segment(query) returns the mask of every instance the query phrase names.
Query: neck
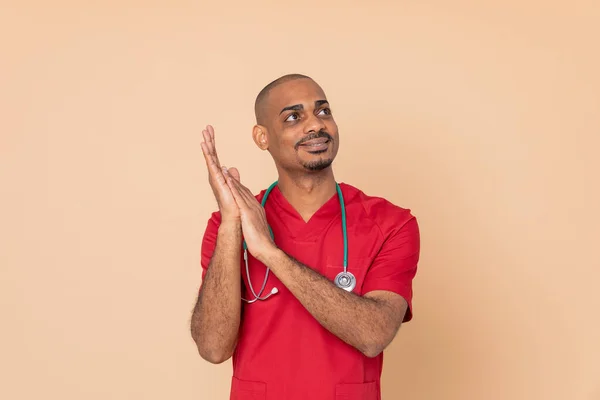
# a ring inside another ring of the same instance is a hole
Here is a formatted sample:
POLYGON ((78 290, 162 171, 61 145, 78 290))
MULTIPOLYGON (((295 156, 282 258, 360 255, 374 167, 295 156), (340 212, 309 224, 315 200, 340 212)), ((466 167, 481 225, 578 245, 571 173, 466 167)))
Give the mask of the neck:
POLYGON ((294 177, 280 171, 278 182, 279 189, 288 202, 292 205, 305 221, 308 221, 315 212, 336 193, 336 182, 331 167, 316 173, 301 174, 294 177))

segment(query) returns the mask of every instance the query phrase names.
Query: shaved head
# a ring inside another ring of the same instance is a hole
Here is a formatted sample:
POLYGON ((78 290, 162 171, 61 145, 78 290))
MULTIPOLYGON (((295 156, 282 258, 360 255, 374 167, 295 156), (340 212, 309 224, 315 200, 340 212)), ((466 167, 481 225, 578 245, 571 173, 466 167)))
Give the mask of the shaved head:
POLYGON ((256 97, 255 107, 256 123, 253 127, 252 134, 254 142, 260 149, 269 151, 279 170, 292 174, 314 173, 329 168, 338 151, 339 141, 338 128, 333 116, 329 102, 322 88, 310 77, 300 74, 289 74, 280 77, 265 86, 256 97))
POLYGON ((262 89, 257 96, 255 102, 255 115, 257 124, 264 124, 264 106, 267 98, 272 89, 284 83, 295 80, 300 79, 308 79, 313 80, 309 77, 301 74, 288 74, 283 76, 282 76, 271 82, 262 89))

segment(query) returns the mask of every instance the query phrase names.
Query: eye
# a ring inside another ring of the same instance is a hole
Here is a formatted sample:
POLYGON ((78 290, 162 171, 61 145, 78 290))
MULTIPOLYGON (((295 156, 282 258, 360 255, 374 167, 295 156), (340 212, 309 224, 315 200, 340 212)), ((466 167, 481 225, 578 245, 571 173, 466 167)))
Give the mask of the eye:
POLYGON ((322 108, 324 109, 320 110, 318 114, 321 115, 331 115, 331 111, 330 108, 322 108))
POLYGON ((292 113, 284 120, 287 122, 294 121, 298 119, 299 119, 299 114, 296 112, 292 113))

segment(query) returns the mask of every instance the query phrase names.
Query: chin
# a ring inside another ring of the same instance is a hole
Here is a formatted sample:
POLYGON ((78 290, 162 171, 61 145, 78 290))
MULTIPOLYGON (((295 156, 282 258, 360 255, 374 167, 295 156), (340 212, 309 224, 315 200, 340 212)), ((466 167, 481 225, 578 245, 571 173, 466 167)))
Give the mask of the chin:
POLYGON ((329 159, 323 159, 306 162, 302 163, 305 170, 316 172, 319 171, 326 169, 331 166, 333 162, 333 158, 329 159))

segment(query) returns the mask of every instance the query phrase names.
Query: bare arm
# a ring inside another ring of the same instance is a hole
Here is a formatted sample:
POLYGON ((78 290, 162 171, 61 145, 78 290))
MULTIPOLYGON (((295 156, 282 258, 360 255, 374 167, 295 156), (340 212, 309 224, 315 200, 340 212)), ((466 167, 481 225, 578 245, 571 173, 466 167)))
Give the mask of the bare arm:
MULTIPOLYGON (((199 354, 206 360, 213 363, 220 363, 231 357, 236 345, 240 321, 241 305, 241 291, 240 258, 242 235, 240 213, 232 193, 227 184, 216 151, 214 129, 209 125, 203 132, 203 141, 201 145, 208 172, 209 183, 217 201, 220 210, 221 220, 215 242, 215 247, 191 318, 191 334, 197 346, 199 354)), ((239 181, 239 172, 233 168, 229 172, 239 181)))
POLYGON ((237 223, 220 224, 217 238, 216 247, 200 291, 197 302, 192 315, 191 326, 191 333, 201 357, 212 363, 220 363, 230 358, 235 348, 239 329, 241 308, 240 255, 240 251, 242 236, 241 226, 237 223))
POLYGON ((300 263, 275 247, 274 247, 262 256, 260 261, 270 268, 273 272, 321 325, 342 340, 360 351, 368 357, 374 357, 384 350, 394 338, 401 324, 407 309, 407 302, 400 295, 386 291, 373 291, 361 297, 339 288, 329 280, 310 268, 300 263))

